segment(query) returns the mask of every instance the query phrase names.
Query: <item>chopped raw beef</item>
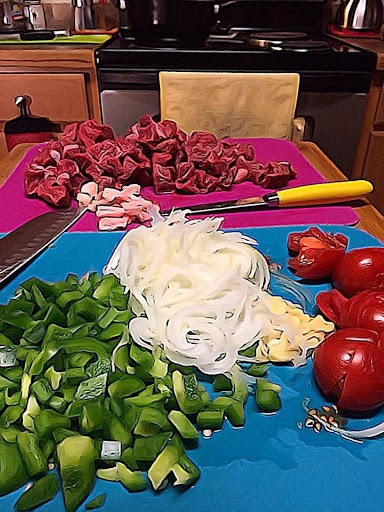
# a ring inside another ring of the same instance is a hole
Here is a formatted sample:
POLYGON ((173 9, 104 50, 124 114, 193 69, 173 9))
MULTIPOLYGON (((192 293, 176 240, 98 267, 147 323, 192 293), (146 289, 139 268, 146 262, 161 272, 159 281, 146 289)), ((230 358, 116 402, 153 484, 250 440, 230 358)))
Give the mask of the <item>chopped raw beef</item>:
POLYGON ((61 140, 52 140, 42 148, 27 169, 25 175, 25 190, 27 195, 35 195, 55 206, 69 206, 71 201, 88 181, 96 183, 100 192, 105 188, 117 190, 127 185, 136 183, 141 186, 153 185, 157 194, 176 192, 185 194, 206 193, 230 188, 234 184, 249 180, 265 188, 281 188, 297 175, 288 162, 272 162, 263 164, 255 160, 252 146, 245 143, 237 143, 226 140, 218 140, 213 134, 204 132, 194 132, 189 136, 179 128, 175 122, 166 120, 157 123, 149 116, 144 116, 130 128, 126 136, 115 138, 112 129, 93 120, 68 125, 64 130, 61 140))

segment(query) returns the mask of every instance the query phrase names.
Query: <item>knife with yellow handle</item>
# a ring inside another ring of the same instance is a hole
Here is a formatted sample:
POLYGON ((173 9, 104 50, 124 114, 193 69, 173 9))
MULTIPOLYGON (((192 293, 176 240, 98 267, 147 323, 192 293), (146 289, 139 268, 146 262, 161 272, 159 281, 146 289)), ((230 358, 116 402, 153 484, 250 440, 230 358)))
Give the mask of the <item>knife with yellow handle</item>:
MULTIPOLYGON (((282 190, 272 193, 268 193, 261 197, 253 197, 236 200, 232 200, 206 204, 194 205, 183 208, 188 210, 193 214, 218 213, 229 211, 237 211, 243 209, 251 209, 254 207, 266 206, 271 207, 280 207, 307 206, 329 204, 344 202, 360 198, 368 194, 373 191, 373 186, 369 181, 363 180, 356 180, 352 181, 348 181, 324 183, 297 187, 282 190)), ((161 213, 168 214, 172 210, 168 210, 161 213)))

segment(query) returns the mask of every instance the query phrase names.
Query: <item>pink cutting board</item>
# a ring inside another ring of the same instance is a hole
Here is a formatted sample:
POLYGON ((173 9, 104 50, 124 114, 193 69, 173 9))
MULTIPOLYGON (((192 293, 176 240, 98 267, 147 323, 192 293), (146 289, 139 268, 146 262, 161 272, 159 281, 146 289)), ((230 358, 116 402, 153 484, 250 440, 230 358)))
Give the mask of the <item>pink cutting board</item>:
MULTIPOLYGON (((327 224, 339 224, 352 225, 358 222, 358 216, 350 206, 324 206, 299 208, 257 210, 252 212, 230 213, 223 215, 224 219, 223 227, 228 228, 273 226, 284 225, 327 224)), ((26 165, 31 161, 41 145, 36 145, 28 151, 14 171, 0 189, 0 232, 9 232, 36 216, 51 210, 49 206, 39 199, 27 198, 24 193, 23 176, 26 165)), ((288 188, 309 184, 320 183, 325 181, 312 165, 305 159, 291 142, 277 139, 259 138, 261 139, 235 139, 238 141, 250 143, 254 148, 256 160, 266 164, 269 160, 289 161, 297 171, 297 177, 288 183, 288 188)), ((160 196, 155 195, 152 187, 145 187, 142 192, 143 196, 157 201, 162 209, 185 207, 190 205, 262 195, 274 191, 264 189, 249 182, 234 185, 231 190, 206 194, 192 195, 169 194, 160 196)), ((97 231, 96 216, 91 213, 86 213, 69 231, 97 231)))

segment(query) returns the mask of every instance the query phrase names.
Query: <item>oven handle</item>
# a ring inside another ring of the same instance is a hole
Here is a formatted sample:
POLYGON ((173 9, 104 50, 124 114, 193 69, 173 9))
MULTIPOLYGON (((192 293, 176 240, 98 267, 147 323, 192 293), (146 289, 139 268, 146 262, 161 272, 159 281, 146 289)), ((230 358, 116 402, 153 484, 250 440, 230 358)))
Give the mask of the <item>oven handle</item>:
POLYGON ((104 86, 108 84, 117 84, 129 86, 131 85, 152 86, 158 88, 159 81, 158 72, 134 72, 124 71, 104 70, 100 70, 99 73, 100 80, 103 85, 104 86))

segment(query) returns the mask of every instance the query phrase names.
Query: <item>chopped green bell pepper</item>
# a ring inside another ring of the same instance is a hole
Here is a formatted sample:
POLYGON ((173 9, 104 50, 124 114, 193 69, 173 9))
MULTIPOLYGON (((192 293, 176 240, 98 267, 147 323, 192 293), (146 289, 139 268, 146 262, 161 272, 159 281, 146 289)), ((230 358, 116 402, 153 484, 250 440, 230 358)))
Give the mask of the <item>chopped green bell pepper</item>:
POLYGON ((48 474, 33 483, 31 487, 22 494, 15 504, 16 510, 21 511, 28 511, 38 507, 43 504, 53 499, 59 490, 59 482, 56 474, 48 474))
POLYGON ((147 487, 147 483, 142 473, 138 472, 133 472, 129 469, 128 469, 123 463, 119 462, 116 464, 118 476, 119 481, 131 492, 139 492, 145 490, 147 487))
POLYGON ((95 475, 94 461, 97 456, 94 443, 90 437, 80 436, 70 437, 65 439, 58 445, 57 449, 63 493, 67 512, 75 512, 80 505, 89 495, 93 486, 95 475))
POLYGON ((281 409, 281 401, 279 395, 280 390, 281 392, 281 387, 268 381, 267 379, 260 379, 257 381, 256 396, 256 401, 259 408, 262 412, 275 412, 281 409))
POLYGON ((93 510, 102 507, 105 503, 106 499, 106 495, 105 493, 96 497, 90 501, 85 505, 86 510, 93 510))
POLYGON ((191 486, 197 481, 200 476, 200 471, 198 467, 184 454, 180 458, 176 464, 172 467, 172 471, 176 479, 174 483, 175 486, 180 485, 191 486))
POLYGON ((224 411, 222 410, 206 410, 198 413, 197 420, 197 424, 200 429, 207 429, 218 430, 222 427, 224 411))
POLYGON ((179 371, 177 370, 172 373, 173 387, 176 398, 181 410, 186 414, 195 414, 202 410, 204 406, 198 386, 196 374, 184 375, 179 371))
POLYGON ((29 475, 29 476, 33 477, 48 470, 47 463, 46 459, 42 451, 39 446, 36 436, 32 433, 24 431, 18 434, 17 438, 17 442, 19 449, 21 455, 25 465, 25 467, 29 475))
POLYGON ((10 493, 17 489, 26 483, 29 478, 19 451, 17 445, 14 443, 8 443, 0 436, 0 496, 10 493))
MULTIPOLYGON (((153 462, 159 454, 163 449, 172 436, 172 432, 165 432, 167 433, 162 433, 148 437, 140 438, 136 438, 133 448, 132 456, 134 461, 140 461, 153 462)), ((124 451, 122 455, 122 459, 124 462, 124 451)), ((125 454, 126 457, 129 454, 125 454)), ((130 466, 129 462, 127 465, 130 466)))
POLYGON ((199 436, 198 432, 194 426, 187 417, 181 411, 173 410, 168 413, 168 418, 178 431, 182 438, 187 439, 194 440, 198 440, 199 436))
POLYGON ((132 395, 137 393, 145 388, 145 385, 143 381, 134 376, 128 375, 121 378, 117 381, 113 382, 108 388, 108 392, 111 397, 122 398, 128 397, 132 395))
POLYGON ((40 437, 44 437, 50 434, 56 429, 61 427, 66 428, 70 427, 71 423, 71 419, 50 409, 45 409, 38 414, 35 419, 35 427, 36 431, 40 437))

